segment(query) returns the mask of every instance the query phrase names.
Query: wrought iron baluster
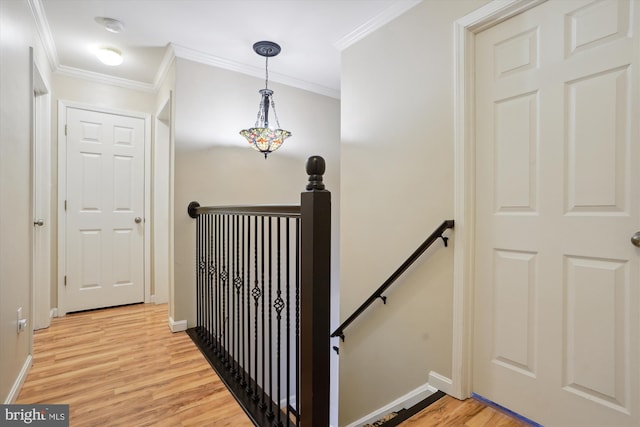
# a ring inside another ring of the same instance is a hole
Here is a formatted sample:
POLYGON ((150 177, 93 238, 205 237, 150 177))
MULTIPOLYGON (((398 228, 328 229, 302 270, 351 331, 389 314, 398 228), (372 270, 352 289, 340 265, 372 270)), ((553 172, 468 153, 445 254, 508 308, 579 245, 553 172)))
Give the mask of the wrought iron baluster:
POLYGON ((290 226, 291 228, 290 218, 286 218, 286 305, 287 309, 286 314, 286 338, 287 340, 286 351, 286 410, 287 420, 291 419, 291 402, 290 400, 291 392, 291 325, 290 284, 291 273, 290 258, 290 226))
POLYGON ((264 215, 261 218, 261 283, 262 287, 261 304, 261 364, 262 370, 261 374, 262 379, 261 384, 262 391, 260 407, 263 411, 266 407, 265 394, 266 384, 265 357, 266 353, 265 344, 265 291, 265 232, 264 215))
POLYGON ((258 356, 259 350, 258 346, 259 336, 258 332, 259 302, 261 291, 259 286, 258 275, 258 217, 254 217, 254 224, 255 235, 254 240, 254 269, 255 285, 252 291, 252 295, 254 299, 254 351, 254 376, 253 374, 254 386, 253 399, 256 403, 260 399, 258 387, 258 356))
POLYGON ((204 338, 206 339, 206 322, 207 304, 208 304, 206 292, 208 281, 207 268, 209 235, 208 224, 208 215, 198 215, 198 222, 200 227, 199 236, 200 236, 198 245, 199 253, 197 256, 199 260, 199 285, 198 308, 199 310, 197 323, 200 328, 204 338))
POLYGON ((197 303, 196 307, 197 311, 197 326, 202 326, 201 318, 202 320, 202 306, 201 308, 202 300, 201 296, 202 290, 202 273, 200 265, 202 257, 202 244, 201 244, 203 236, 202 223, 202 216, 198 216, 196 220, 196 258, 199 262, 197 270, 196 281, 196 292, 197 303))
POLYGON ((224 338, 223 342, 224 350, 224 359, 226 369, 230 369, 229 358, 230 347, 229 342, 230 335, 229 316, 230 307, 229 300, 229 277, 230 273, 229 266, 229 261, 230 257, 229 250, 229 215, 224 215, 224 235, 223 239, 224 249, 223 251, 224 263, 223 304, 223 328, 224 338))
MULTIPOLYGON (((273 329, 272 320, 272 309, 271 305, 272 297, 272 285, 273 277, 272 270, 273 264, 272 253, 273 255, 272 246, 272 217, 268 217, 268 294, 267 299, 268 321, 268 366, 268 371, 269 389, 268 396, 271 401, 273 394, 273 365, 272 361, 273 349, 272 345, 273 341, 272 333, 273 329)), ((268 411, 267 415, 269 419, 274 416, 271 405, 268 405, 268 411)))
MULTIPOLYGON (((274 307, 276 311, 277 329, 276 358, 277 372, 276 370, 277 385, 276 402, 281 402, 281 322, 281 312, 284 307, 284 301, 281 297, 281 218, 277 218, 277 229, 276 233, 277 243, 276 247, 277 279, 277 287, 276 294, 277 296, 274 302, 274 307)), ((282 426, 281 415, 280 409, 277 413, 277 419, 275 425, 279 427, 282 426)))
POLYGON ((204 337, 208 342, 206 316, 208 312, 208 306, 210 302, 208 299, 207 291, 209 286, 208 267, 208 261, 209 253, 208 249, 210 240, 209 215, 199 215, 199 219, 201 225, 200 254, 199 258, 201 263, 200 268, 200 275, 201 281, 199 301, 199 306, 200 310, 198 324, 201 328, 204 337))
POLYGON ((221 255, 220 250, 220 215, 214 215, 215 229, 215 233, 216 237, 215 242, 215 256, 217 268, 214 278, 214 288, 212 291, 215 301, 215 324, 213 332, 214 335, 215 351, 216 356, 220 357, 221 351, 220 345, 221 333, 221 313, 222 309, 221 305, 220 292, 221 255))
POLYGON ((248 378, 246 381, 246 389, 247 393, 251 394, 251 363, 252 359, 251 346, 251 300, 250 296, 251 288, 251 217, 247 216, 247 238, 246 269, 247 275, 246 284, 247 282, 246 291, 246 327, 247 335, 246 340, 247 346, 246 350, 247 358, 247 368, 246 370, 248 378))
POLYGON ((236 310, 235 315, 235 350, 234 354, 236 379, 238 382, 240 379, 240 303, 240 291, 242 284, 242 279, 240 275, 239 259, 240 255, 239 226, 239 217, 235 216, 234 220, 235 224, 235 256, 234 279, 235 292, 234 297, 235 301, 234 306, 236 310))
POLYGON ((295 281, 296 293, 296 316, 295 325, 296 329, 295 336, 296 343, 295 347, 296 357, 295 355, 296 369, 296 385, 295 389, 296 393, 296 414, 299 414, 296 418, 296 425, 300 426, 300 416, 299 418, 300 410, 300 219, 296 218, 296 277, 295 281))
POLYGON ((206 295, 206 308, 205 320, 208 338, 207 338, 211 346, 215 343, 211 339, 215 337, 214 315, 215 311, 215 274, 216 270, 215 251, 215 243, 216 239, 215 226, 215 216, 208 213, 207 218, 209 238, 208 241, 208 269, 206 295))
POLYGON ((203 328, 206 333, 208 342, 210 346, 213 344, 210 337, 211 337, 212 328, 209 322, 210 314, 214 302, 211 297, 212 279, 210 272, 212 260, 212 247, 214 244, 215 235, 212 228, 212 216, 208 214, 204 216, 207 230, 206 233, 206 248, 207 252, 206 261, 206 279, 204 284, 205 286, 203 290, 203 328))
POLYGON ((240 285, 238 288, 238 345, 238 374, 237 378, 243 388, 245 384, 244 371, 245 360, 244 357, 244 344, 245 340, 244 331, 244 294, 243 290, 244 286, 244 215, 238 218, 238 238, 240 242, 238 249, 238 276, 240 279, 240 285))
POLYGON ((229 283, 228 287, 229 291, 228 299, 229 303, 229 308, 227 317, 229 326, 229 346, 228 350, 229 358, 229 368, 231 373, 235 376, 236 370, 235 361, 236 357, 235 348, 235 325, 234 321, 235 309, 235 284, 234 282, 236 273, 235 270, 235 219, 235 215, 229 215, 229 246, 230 250, 229 255, 229 283))

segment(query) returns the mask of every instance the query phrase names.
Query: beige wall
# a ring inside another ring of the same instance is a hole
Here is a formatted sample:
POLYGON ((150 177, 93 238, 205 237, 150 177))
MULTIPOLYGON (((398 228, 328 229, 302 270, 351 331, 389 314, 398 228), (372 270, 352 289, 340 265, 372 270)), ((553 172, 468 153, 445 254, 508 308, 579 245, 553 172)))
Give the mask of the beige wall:
MULTIPOLYGON (((341 319, 345 318, 376 289, 426 238, 444 220, 453 218, 454 207, 453 196, 453 22, 487 1, 460 0, 456 1, 426 1, 343 52, 342 60, 341 241, 341 319)), ((451 377, 452 341, 452 291, 453 247, 445 248, 439 240, 386 294, 388 300, 386 306, 379 302, 346 330, 346 341, 340 344, 340 426, 346 425, 426 384, 430 370, 446 377, 451 377)))
MULTIPOLYGON (((180 59, 176 60, 175 116, 175 268, 175 291, 174 298, 175 320, 187 320, 190 327, 194 325, 195 315, 195 221, 187 215, 187 205, 196 199, 201 205, 262 204, 286 204, 299 203, 300 196, 308 180, 305 170, 306 158, 315 154, 323 156, 327 163, 325 182, 333 197, 334 251, 338 250, 339 176, 339 100, 294 88, 270 83, 273 90, 281 125, 293 133, 280 149, 265 160, 262 154, 249 148, 246 140, 237 133, 242 129, 254 125, 259 99, 258 89, 263 88, 264 80, 180 59)), ((334 297, 338 297, 337 286, 337 265, 334 265, 334 297)))
POLYGON ((28 47, 34 47, 34 59, 46 84, 50 79, 50 70, 35 28, 34 21, 27 2, 23 0, 0 1, 0 305, 0 403, 12 398, 12 390, 28 358, 31 348, 31 255, 33 220, 31 196, 31 106, 32 100, 30 55, 28 47), (30 320, 25 332, 17 334, 16 314, 19 307, 23 308, 23 317, 30 320))
MULTIPOLYGON (((69 101, 109 109, 116 109, 134 112, 146 113, 152 115, 156 113, 156 94, 148 92, 134 90, 58 74, 53 74, 52 79, 52 160, 53 193, 51 198, 52 202, 52 219, 51 224, 58 224, 58 193, 57 189, 58 175, 58 101, 69 101)), ((52 288, 51 301, 52 307, 57 307, 57 299, 58 295, 57 288, 58 273, 57 254, 58 244, 57 227, 55 227, 52 240, 52 288)))

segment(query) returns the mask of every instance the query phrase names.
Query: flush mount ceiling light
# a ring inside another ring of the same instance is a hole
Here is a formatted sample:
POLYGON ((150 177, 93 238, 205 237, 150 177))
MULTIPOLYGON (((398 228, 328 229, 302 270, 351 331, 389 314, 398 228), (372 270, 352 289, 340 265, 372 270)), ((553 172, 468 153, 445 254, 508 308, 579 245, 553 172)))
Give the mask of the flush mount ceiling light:
POLYGON ((116 19, 107 17, 95 17, 95 21, 104 27, 108 31, 114 33, 121 33, 124 29, 124 23, 116 19))
POLYGON ((109 47, 102 47, 97 50, 96 54, 99 60, 106 65, 113 66, 121 65, 123 61, 122 54, 119 50, 109 47))
POLYGON ((254 127, 240 131, 240 134, 245 137, 251 146, 255 149, 263 153, 266 159, 268 154, 276 150, 281 146, 285 139, 292 135, 289 131, 281 129, 275 107, 272 90, 268 89, 268 59, 281 53, 281 48, 278 44, 268 41, 258 41, 253 46, 254 51, 259 55, 265 57, 265 88, 260 90, 261 98, 256 121, 254 127), (269 116, 269 111, 270 107, 273 111, 273 116, 275 117, 277 128, 270 127, 269 116))

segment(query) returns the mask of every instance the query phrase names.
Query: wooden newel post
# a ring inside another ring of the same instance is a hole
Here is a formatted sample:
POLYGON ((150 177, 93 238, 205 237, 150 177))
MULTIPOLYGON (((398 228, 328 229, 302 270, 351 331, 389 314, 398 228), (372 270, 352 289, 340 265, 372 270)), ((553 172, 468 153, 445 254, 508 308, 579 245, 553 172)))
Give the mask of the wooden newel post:
POLYGON ((299 405, 301 427, 329 427, 330 386, 330 302, 331 278, 330 274, 331 238, 331 193, 325 189, 322 176, 325 171, 325 160, 319 156, 314 156, 307 159, 306 170, 309 176, 307 191, 301 194, 301 335, 300 407, 299 405))

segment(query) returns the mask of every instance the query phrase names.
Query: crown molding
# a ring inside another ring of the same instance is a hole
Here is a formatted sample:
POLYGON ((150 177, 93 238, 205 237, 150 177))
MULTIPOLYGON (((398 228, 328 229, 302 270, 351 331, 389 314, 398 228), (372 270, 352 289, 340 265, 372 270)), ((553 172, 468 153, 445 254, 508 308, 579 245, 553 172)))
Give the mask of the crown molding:
MULTIPOLYGON (((175 44, 171 44, 175 57, 240 73, 260 78, 264 78, 264 72, 262 68, 250 66, 237 62, 218 57, 199 51, 175 44)), ((270 72, 269 75, 270 81, 279 83, 338 99, 340 98, 340 91, 335 89, 330 88, 278 73, 270 72)))
POLYGON ((421 0, 407 0, 405 1, 399 1, 395 2, 389 7, 371 19, 333 43, 333 44, 340 52, 344 50, 375 31, 417 5, 423 1, 421 0))
POLYGON ((80 69, 66 66, 60 64, 55 44, 41 0, 27 0, 29 6, 31 10, 36 26, 40 38, 52 72, 62 75, 131 89, 147 92, 154 92, 158 89, 153 85, 146 83, 112 76, 80 69))
POLYGON ((165 54, 160 64, 157 72, 155 76, 153 85, 155 90, 158 91, 165 79, 167 74, 175 60, 176 55, 172 45, 168 44, 165 49, 165 54))
POLYGON ((57 67, 55 72, 60 75, 101 83, 144 92, 154 93, 158 90, 154 84, 137 81, 113 76, 81 69, 62 65, 57 67))
MULTIPOLYGON (((192 49, 170 43, 166 49, 165 54, 152 83, 137 81, 85 70, 60 64, 56 48, 41 0, 27 0, 30 7, 51 68, 52 72, 62 75, 146 92, 157 92, 173 62, 176 57, 260 78, 263 78, 263 70, 258 67, 249 66, 192 49)), ((276 82, 340 100, 340 90, 327 87, 278 73, 270 73, 270 80, 276 82)), ((405 7, 400 8, 396 6, 386 9, 395 11, 391 14, 384 12, 386 21, 377 26, 382 25, 400 14, 399 10, 403 11, 408 9, 405 2, 399 2, 405 7)), ((409 0, 409 4, 413 5, 422 0, 409 0)), ((377 16, 373 21, 378 21, 377 16)))
POLYGON ((42 4, 40 0, 27 0, 33 16, 39 36, 43 45, 51 70, 54 71, 60 66, 59 61, 54 41, 42 4))

